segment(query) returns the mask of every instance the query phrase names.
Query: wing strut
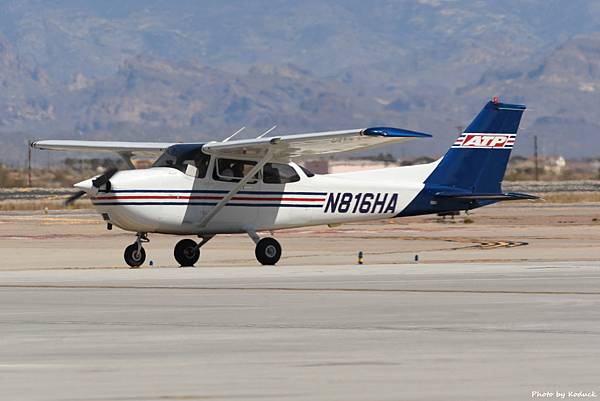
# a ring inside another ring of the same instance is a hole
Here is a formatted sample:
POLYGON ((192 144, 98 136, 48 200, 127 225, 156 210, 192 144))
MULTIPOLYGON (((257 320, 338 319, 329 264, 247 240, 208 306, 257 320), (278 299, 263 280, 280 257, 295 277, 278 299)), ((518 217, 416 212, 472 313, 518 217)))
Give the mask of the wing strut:
POLYGON ((239 181, 235 187, 231 189, 225 197, 214 206, 211 210, 202 220, 199 224, 201 228, 205 227, 224 206, 235 196, 252 177, 254 177, 263 166, 270 161, 273 155, 273 150, 269 148, 264 155, 250 171, 239 181))

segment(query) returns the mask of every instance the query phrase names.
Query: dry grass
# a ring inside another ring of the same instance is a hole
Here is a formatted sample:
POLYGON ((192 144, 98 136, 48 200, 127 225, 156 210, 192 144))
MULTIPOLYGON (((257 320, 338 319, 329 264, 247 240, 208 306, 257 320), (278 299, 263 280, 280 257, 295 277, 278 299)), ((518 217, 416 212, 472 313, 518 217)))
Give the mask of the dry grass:
POLYGON ((67 207, 64 206, 64 199, 59 199, 25 200, 16 201, 14 200, 0 202, 0 211, 38 211, 53 210, 76 209, 91 209, 92 205, 90 201, 86 200, 81 200, 67 207))

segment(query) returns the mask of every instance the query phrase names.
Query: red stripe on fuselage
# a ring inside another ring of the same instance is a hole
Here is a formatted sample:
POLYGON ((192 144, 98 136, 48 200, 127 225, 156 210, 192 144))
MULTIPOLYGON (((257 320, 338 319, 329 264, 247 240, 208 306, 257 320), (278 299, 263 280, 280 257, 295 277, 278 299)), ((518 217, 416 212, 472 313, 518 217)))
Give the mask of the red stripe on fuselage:
MULTIPOLYGON (((154 195, 150 196, 144 195, 127 195, 125 196, 116 196, 96 197, 91 199, 94 200, 100 201, 107 200, 162 200, 166 199, 199 200, 220 200, 224 198, 221 196, 188 196, 170 195, 158 196, 154 195)), ((264 198, 248 197, 233 197, 232 200, 259 201, 296 201, 317 202, 321 202, 325 201, 325 198, 301 198, 279 197, 264 198)))

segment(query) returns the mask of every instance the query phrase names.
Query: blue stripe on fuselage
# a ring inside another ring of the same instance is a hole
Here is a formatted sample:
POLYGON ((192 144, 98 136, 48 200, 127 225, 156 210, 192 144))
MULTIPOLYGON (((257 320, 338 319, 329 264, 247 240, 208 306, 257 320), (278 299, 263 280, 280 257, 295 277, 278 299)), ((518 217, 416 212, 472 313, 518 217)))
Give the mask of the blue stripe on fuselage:
MULTIPOLYGON (((213 206, 217 205, 217 202, 191 202, 187 203, 179 202, 93 202, 94 206, 133 206, 137 205, 140 206, 150 206, 154 205, 165 206, 213 206)), ((322 204, 318 205, 290 204, 282 204, 278 203, 274 204, 268 204, 266 203, 262 204, 240 203, 229 203, 225 206, 259 207, 284 207, 307 208, 322 208, 322 204)))

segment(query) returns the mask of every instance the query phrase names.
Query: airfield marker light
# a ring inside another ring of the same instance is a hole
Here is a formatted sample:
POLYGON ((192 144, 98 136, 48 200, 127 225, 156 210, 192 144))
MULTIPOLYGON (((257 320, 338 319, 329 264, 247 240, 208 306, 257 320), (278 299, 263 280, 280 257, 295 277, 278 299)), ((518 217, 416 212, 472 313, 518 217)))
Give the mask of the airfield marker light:
POLYGON ((359 251, 358 254, 358 263, 359 265, 363 265, 363 251, 359 251))

